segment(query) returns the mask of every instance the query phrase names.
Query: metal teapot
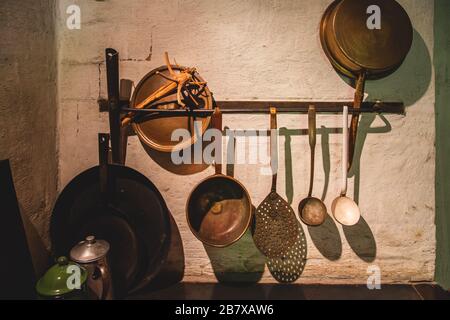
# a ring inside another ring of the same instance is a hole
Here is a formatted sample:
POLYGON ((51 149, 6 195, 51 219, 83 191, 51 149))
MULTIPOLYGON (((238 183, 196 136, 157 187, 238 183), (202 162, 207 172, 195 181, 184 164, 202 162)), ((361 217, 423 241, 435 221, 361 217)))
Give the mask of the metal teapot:
POLYGON ((94 236, 88 236, 85 240, 80 242, 71 249, 70 254, 71 259, 79 264, 87 270, 88 274, 87 285, 96 295, 100 300, 109 300, 113 299, 113 294, 112 281, 110 269, 107 256, 110 248, 110 246, 108 242, 104 240, 96 240, 94 236))

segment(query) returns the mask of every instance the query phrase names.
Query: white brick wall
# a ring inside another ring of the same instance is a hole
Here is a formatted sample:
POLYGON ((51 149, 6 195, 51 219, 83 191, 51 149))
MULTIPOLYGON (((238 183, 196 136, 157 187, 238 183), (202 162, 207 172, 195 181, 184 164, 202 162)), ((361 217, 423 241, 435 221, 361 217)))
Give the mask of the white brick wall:
MULTIPOLYGON (((97 132, 108 130, 107 115, 98 113, 96 98, 106 96, 104 49, 109 46, 118 49, 122 61, 120 67, 121 76, 138 82, 145 73, 163 64, 162 53, 167 50, 180 64, 196 66, 218 99, 298 99, 333 100, 352 99, 353 91, 333 70, 321 49, 317 31, 321 16, 330 1, 324 0, 221 1, 217 0, 184 1, 110 0, 104 2, 61 0, 59 4, 58 28, 59 32, 59 190, 81 171, 97 163, 97 132), (66 5, 78 2, 82 13, 82 30, 69 30, 65 27, 66 5)), ((356 233, 358 247, 353 251, 341 226, 337 226, 342 243, 342 257, 336 261, 328 261, 316 248, 306 227, 308 239, 308 262, 300 282, 341 283, 365 283, 367 266, 374 264, 380 266, 384 282, 403 282, 433 279, 435 252, 434 199, 434 82, 430 63, 433 47, 433 1, 403 0, 402 4, 408 12, 417 31, 410 56, 395 74, 384 80, 368 83, 366 91, 371 98, 405 101, 408 105, 406 117, 393 115, 385 116, 393 130, 384 133, 385 123, 378 117, 364 116, 361 131, 366 137, 361 158, 360 174, 349 180, 349 195, 353 195, 355 181, 359 180, 359 201, 362 213, 376 241, 376 261, 364 262, 354 253, 371 244, 370 238, 364 237, 364 232, 356 233)), ((215 281, 211 264, 203 246, 190 232, 186 224, 184 208, 188 192, 202 178, 212 173, 212 168, 192 176, 177 176, 162 169, 147 155, 136 137, 130 137, 127 164, 148 176, 161 191, 178 224, 184 243, 186 259, 185 281, 215 281)), ((329 183, 325 201, 329 209, 339 191, 341 136, 331 130, 318 136, 315 194, 321 196, 325 182, 321 141, 327 142, 329 153, 329 183)), ((293 165, 293 208, 306 195, 308 187, 309 152, 307 135, 294 135, 291 142, 293 165)), ((258 166, 237 166, 234 175, 247 186, 256 207, 270 189, 270 178, 258 175, 258 166)), ((270 120, 265 116, 224 116, 224 125, 235 129, 267 128, 270 120)), ((251 270, 258 257, 251 255, 244 259, 221 261, 221 268, 230 271, 251 270)), ((306 115, 279 116, 279 126, 298 130, 307 128, 306 115)), ((285 153, 283 137, 280 144, 280 169, 278 189, 285 196, 286 184, 284 162, 285 153)), ((320 115, 317 120, 318 127, 340 128, 341 117, 320 115)), ((262 281, 274 282, 267 270, 262 281)), ((323 250, 331 250, 337 243, 329 243, 323 250)))

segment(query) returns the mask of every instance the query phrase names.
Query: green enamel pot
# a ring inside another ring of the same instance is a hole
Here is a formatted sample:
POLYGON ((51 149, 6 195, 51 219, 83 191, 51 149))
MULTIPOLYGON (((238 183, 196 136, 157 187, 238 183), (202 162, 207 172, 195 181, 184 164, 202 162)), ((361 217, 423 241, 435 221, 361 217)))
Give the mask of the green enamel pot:
POLYGON ((81 300, 90 299, 90 295, 86 284, 88 275, 86 270, 77 264, 69 261, 66 257, 62 256, 57 259, 57 263, 47 270, 44 276, 40 278, 36 285, 36 290, 39 299, 52 300, 68 300, 66 299, 75 300, 81 300))

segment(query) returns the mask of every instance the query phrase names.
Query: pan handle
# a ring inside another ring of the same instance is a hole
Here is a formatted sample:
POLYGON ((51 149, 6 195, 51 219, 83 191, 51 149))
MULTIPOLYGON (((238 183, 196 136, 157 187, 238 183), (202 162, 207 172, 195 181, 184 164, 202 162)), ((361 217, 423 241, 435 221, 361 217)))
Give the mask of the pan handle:
POLYGON ((272 174, 272 182, 271 191, 276 192, 277 177, 278 165, 278 152, 277 129, 277 111, 275 107, 270 107, 270 154, 272 174))
POLYGON ((354 98, 354 104, 353 106, 354 112, 352 116, 350 129, 349 144, 348 170, 350 171, 353 162, 356 140, 358 127, 359 117, 359 110, 361 107, 364 97, 364 92, 366 76, 366 72, 362 71, 357 78, 356 87, 354 98))
POLYGON ((109 200, 109 193, 110 189, 109 186, 111 182, 110 180, 109 173, 108 162, 109 164, 109 147, 110 135, 105 133, 98 133, 99 153, 99 175, 100 191, 103 201, 107 204, 109 200))
POLYGON ((120 97, 119 88, 119 55, 117 51, 111 48, 105 50, 107 74, 107 85, 109 108, 109 119, 111 139, 112 159, 113 163, 120 163, 122 158, 120 149, 121 147, 121 131, 120 108, 119 101, 120 97))
MULTIPOLYGON (((212 127, 220 131, 220 137, 222 137, 222 113, 219 107, 216 107, 213 114, 211 118, 212 123, 212 127)), ((214 163, 215 169, 215 174, 222 174, 222 139, 220 139, 219 146, 219 148, 215 150, 215 159, 214 163), (216 160, 219 159, 219 161, 216 160)))

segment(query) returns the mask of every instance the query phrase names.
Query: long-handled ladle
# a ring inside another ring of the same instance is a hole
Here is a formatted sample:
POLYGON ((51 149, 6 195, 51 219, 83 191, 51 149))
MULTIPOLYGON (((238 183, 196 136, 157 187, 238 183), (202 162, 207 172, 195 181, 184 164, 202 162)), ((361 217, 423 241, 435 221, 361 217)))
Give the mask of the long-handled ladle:
POLYGON ((327 214, 327 209, 324 203, 319 199, 312 196, 314 177, 315 150, 316 140, 316 113, 314 105, 310 105, 308 111, 308 129, 310 149, 311 153, 310 168, 310 185, 309 190, 308 197, 301 201, 298 208, 299 212, 299 216, 302 221, 306 224, 310 226, 318 226, 322 224, 326 220, 327 214))
POLYGON ((343 111, 343 141, 342 164, 342 188, 340 196, 335 199, 332 204, 332 211, 335 218, 340 224, 347 226, 352 226, 358 223, 360 219, 360 210, 357 204, 351 199, 346 196, 347 191, 348 147, 348 106, 344 106, 343 111))

